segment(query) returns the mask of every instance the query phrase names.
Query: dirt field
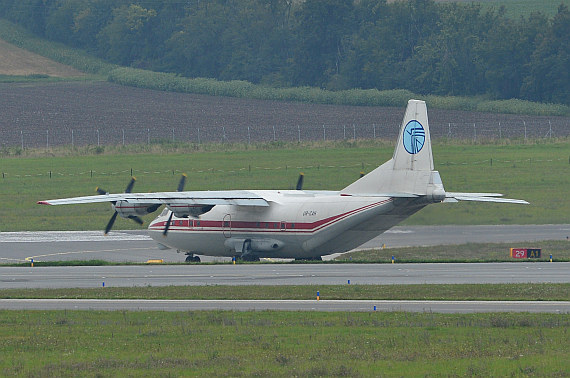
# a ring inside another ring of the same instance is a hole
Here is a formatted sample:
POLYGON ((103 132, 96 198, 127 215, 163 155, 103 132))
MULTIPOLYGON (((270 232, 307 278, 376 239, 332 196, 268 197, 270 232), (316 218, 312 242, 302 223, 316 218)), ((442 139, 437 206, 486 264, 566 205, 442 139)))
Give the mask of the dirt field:
MULTIPOLYGON (((52 147, 58 145, 93 145, 146 143, 159 140, 169 140, 198 142, 251 141, 295 141, 364 138, 383 138, 394 140, 404 112, 404 108, 390 108, 322 105, 216 97, 188 94, 171 93, 120 86, 104 82, 74 82, 45 84, 0 84, 0 147, 52 147)), ((429 109, 432 136, 476 139, 487 138, 565 136, 570 135, 570 118, 502 115, 429 109)), ((15 75, 44 74, 61 77, 83 75, 78 71, 19 48, 0 40, 0 74, 15 75)))
MULTIPOLYGON (((0 84, 0 134, 0 146, 42 147, 60 145, 132 144, 160 140, 170 140, 198 142, 249 141, 261 141, 280 140, 285 141, 366 138, 385 138, 394 141, 405 108, 392 108, 322 105, 243 99, 163 92, 119 86, 105 82, 72 82, 35 85, 27 84, 0 84)), ((429 109, 431 133, 433 138, 444 137, 475 139, 488 138, 523 138, 526 130, 527 137, 570 136, 570 117, 541 117, 493 114, 429 109)))
POLYGON ((56 77, 71 77, 84 76, 84 74, 72 68, 53 61, 10 44, 0 39, 0 74, 9 75, 18 75, 25 76, 35 74, 43 74, 56 77))

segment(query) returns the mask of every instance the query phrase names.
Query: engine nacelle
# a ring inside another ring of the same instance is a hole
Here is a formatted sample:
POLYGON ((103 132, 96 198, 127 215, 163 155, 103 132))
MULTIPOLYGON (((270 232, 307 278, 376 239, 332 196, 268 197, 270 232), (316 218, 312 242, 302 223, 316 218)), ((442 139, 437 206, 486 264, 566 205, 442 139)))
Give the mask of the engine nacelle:
POLYGON ((280 240, 270 239, 252 239, 234 238, 230 238, 225 241, 225 246, 233 250, 237 253, 248 254, 246 253, 273 252, 280 250, 286 244, 280 240))
POLYGON ((171 203, 166 206, 172 211, 176 217, 180 218, 197 217, 210 211, 215 205, 195 205, 171 203))
POLYGON ((130 203, 126 201, 118 201, 112 205, 113 209, 123 218, 128 218, 134 216, 140 216, 144 215, 149 214, 156 211, 160 206, 160 204, 148 204, 134 203, 130 203))

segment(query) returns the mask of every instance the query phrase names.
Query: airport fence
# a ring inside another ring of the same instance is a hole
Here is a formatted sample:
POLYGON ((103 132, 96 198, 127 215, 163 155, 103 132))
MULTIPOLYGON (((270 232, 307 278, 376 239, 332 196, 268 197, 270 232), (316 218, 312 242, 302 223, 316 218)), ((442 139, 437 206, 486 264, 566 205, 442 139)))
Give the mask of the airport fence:
MULTIPOLYGON (((238 127, 230 125, 225 126, 195 127, 191 126, 172 128, 156 128, 132 129, 109 127, 88 129, 28 130, 5 130, 0 147, 38 148, 50 148, 58 146, 86 146, 125 145, 179 142, 186 143, 251 143, 277 141, 294 142, 364 139, 377 139, 396 140, 398 126, 383 124, 346 124, 342 125, 326 124, 315 124, 311 125, 283 125, 238 127)), ((570 120, 565 118, 557 118, 553 120, 544 120, 531 122, 487 123, 464 123, 450 122, 430 123, 431 138, 441 138, 471 140, 475 142, 488 140, 554 138, 570 136, 570 120)))

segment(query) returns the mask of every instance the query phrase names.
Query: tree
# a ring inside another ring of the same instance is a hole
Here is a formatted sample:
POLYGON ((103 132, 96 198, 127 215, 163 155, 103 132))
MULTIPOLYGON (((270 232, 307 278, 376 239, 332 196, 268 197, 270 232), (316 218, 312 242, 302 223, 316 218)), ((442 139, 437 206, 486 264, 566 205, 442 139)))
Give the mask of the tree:
POLYGON ((524 98, 536 101, 561 103, 570 104, 570 13, 567 5, 560 5, 558 12, 553 19, 544 35, 537 39, 537 47, 532 55, 529 67, 529 75, 524 79, 524 83, 521 91, 524 98))
POLYGON ((345 55, 345 41, 352 33, 353 0, 306 0, 295 14, 297 21, 295 28, 295 36, 297 48, 291 61, 292 82, 296 85, 308 85, 325 87, 334 75, 339 74, 345 55))
POLYGON ((119 7, 113 10, 113 17, 110 23, 104 27, 98 36, 99 45, 104 56, 113 62, 125 65, 129 65, 143 57, 143 52, 147 47, 146 40, 151 36, 150 20, 158 15, 154 9, 147 9, 137 5, 131 4, 132 5, 119 7))

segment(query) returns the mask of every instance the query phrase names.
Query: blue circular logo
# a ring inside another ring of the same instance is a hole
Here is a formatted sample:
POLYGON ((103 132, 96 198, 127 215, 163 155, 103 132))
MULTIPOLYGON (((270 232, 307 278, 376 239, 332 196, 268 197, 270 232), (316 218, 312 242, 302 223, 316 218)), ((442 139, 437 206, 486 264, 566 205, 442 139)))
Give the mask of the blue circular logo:
POLYGON ((420 152, 424 145, 425 141, 425 131, 422 125, 416 120, 412 120, 405 126, 403 134, 403 143, 404 147, 409 154, 416 154, 420 152))

